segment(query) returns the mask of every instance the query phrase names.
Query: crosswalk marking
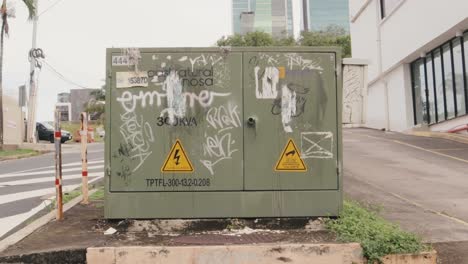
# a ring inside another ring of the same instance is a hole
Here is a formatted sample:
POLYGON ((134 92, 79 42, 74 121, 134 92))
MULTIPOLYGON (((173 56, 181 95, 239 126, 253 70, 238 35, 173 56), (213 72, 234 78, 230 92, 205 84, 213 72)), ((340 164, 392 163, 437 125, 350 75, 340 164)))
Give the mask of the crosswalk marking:
MULTIPOLYGON (((31 198, 44 196, 45 195, 54 193, 56 189, 54 187, 52 188, 46 188, 29 191, 10 194, 4 195, 0 195, 0 205, 12 202, 31 198)), ((80 186, 80 184, 74 184, 76 185, 71 185, 64 187, 64 191, 67 190, 72 190, 80 186)), ((89 180, 89 184, 93 182, 102 178, 103 178, 104 173, 102 171, 98 176, 90 181, 89 180)))
MULTIPOLYGON (((0 183, 1 187, 12 186, 23 185, 35 183, 51 182, 51 184, 55 182, 55 178, 52 174, 51 177, 44 177, 31 179, 23 180, 19 180, 6 182, 2 182, 0 183)), ((65 180, 75 179, 79 179, 83 176, 80 172, 79 174, 65 175, 62 176, 62 179, 65 180)), ((102 171, 101 173, 92 173, 88 174, 89 179, 90 178, 95 177, 102 175, 102 171)))
MULTIPOLYGON (((23 177, 35 175, 50 174, 54 174, 55 172, 55 170, 47 170, 43 171, 32 172, 18 173, 14 173, 2 174, 1 173, 0 178, 15 177, 23 177)), ((64 169, 62 169, 62 173, 69 172, 77 171, 81 171, 83 169, 80 167, 76 168, 64 169)), ((103 168, 105 166, 103 165, 99 165, 95 166, 92 166, 88 167, 88 170, 95 169, 103 168)))
MULTIPOLYGON (((42 167, 31 169, 19 171, 14 172, 16 173, 20 173, 36 171, 40 170, 45 169, 55 168, 55 165, 51 166, 42 167)), ((62 168, 67 167, 82 165, 82 162, 73 162, 75 163, 70 163, 62 164, 62 168)), ((91 164, 95 164, 104 163, 104 160, 94 160, 92 161, 88 161, 88 165, 91 164)), ((12 173, 8 173, 6 174, 10 174, 12 173)))
MULTIPOLYGON (((0 238, 31 217, 47 207, 55 197, 55 167, 52 154, 45 162, 23 160, 24 163, 14 164, 4 170, 0 167, 0 238)), ((67 159, 68 163, 62 162, 63 194, 81 187, 82 165, 80 155, 68 155, 69 150, 64 149, 64 153, 67 153, 67 159)), ((102 180, 104 176, 104 159, 102 153, 87 161, 89 172, 89 184, 102 180)), ((98 153, 103 152, 103 150, 94 150, 87 153, 98 153)), ((75 148, 70 151, 78 153, 82 151, 78 148, 75 148)))
POLYGON ((27 212, 9 216, 8 217, 0 218, 0 237, 2 236, 20 224, 27 219, 48 206, 49 205, 51 204, 51 200, 44 200, 43 202, 29 211, 27 212))
MULTIPOLYGON (((51 202, 52 197, 43 201, 37 206, 26 212, 14 215, 11 215, 0 219, 0 237, 2 236, 35 214, 48 206, 51 202)), ((53 195, 53 192, 55 192, 55 188, 45 188, 47 189, 42 189, 30 192, 19 193, 27 196, 35 195, 31 197, 20 196, 22 197, 19 200, 36 197, 37 194, 41 194, 38 196, 42 196, 48 194, 53 195)), ((67 192, 77 188, 81 185, 77 184, 64 187, 63 192, 67 192)), ((89 185, 94 182, 103 178, 103 172, 101 175, 89 181, 89 185)), ((0 205, 3 202, 0 199, 0 205)), ((6 195, 0 197, 1 199, 6 195)))

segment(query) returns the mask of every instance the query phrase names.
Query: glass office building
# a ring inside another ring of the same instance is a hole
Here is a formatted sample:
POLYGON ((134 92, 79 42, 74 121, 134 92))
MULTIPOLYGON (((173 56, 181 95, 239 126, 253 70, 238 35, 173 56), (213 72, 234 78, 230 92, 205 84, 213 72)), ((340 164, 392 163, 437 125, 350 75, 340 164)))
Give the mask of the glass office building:
POLYGON ((233 33, 242 34, 253 31, 262 31, 271 34, 276 37, 280 37, 293 36, 293 21, 292 0, 233 0, 233 33))
POLYGON ((323 30, 332 25, 341 27, 347 32, 349 32, 349 5, 348 0, 300 0, 302 3, 302 29, 306 31, 318 31, 323 30))

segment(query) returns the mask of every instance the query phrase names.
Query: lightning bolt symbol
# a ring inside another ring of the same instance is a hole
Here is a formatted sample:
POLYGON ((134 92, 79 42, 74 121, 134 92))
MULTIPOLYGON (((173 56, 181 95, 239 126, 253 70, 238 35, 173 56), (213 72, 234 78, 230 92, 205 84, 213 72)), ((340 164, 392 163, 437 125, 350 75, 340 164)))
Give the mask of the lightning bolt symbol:
POLYGON ((176 149, 175 153, 173 158, 176 160, 176 165, 179 165, 179 161, 180 157, 179 153, 179 149, 176 149))

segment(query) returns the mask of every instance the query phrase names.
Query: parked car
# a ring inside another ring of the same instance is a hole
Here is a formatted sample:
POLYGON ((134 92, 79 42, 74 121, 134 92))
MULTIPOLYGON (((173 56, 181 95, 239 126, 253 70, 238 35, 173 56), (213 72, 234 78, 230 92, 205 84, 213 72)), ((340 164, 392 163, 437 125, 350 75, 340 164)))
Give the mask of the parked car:
MULTIPOLYGON (((36 129, 38 137, 38 140, 47 140, 51 142, 52 143, 54 143, 54 130, 55 130, 53 126, 48 123, 44 122, 37 122, 36 125, 36 129)), ((70 132, 65 130, 61 130, 61 143, 65 143, 67 141, 72 139, 72 136, 70 132)))

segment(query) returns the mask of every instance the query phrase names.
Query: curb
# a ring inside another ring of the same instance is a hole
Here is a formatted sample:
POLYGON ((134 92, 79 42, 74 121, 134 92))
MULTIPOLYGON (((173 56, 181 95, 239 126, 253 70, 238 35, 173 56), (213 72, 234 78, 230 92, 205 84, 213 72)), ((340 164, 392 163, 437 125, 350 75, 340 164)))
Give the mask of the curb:
MULTIPOLYGON (((55 219, 56 215, 56 211, 54 210, 39 218, 30 224, 2 240, 0 243, 0 253, 6 249, 10 246, 15 244, 29 235, 39 228, 43 226, 54 219, 55 219)), ((83 196, 81 195, 66 203, 63 207, 63 212, 67 211, 82 201, 83 196)), ((89 191, 88 196, 92 195, 93 193, 97 191, 97 188, 89 191)))
POLYGON ((437 262, 437 251, 433 250, 429 252, 422 252, 418 254, 400 254, 388 255, 381 258, 382 262, 382 264, 402 264, 406 263, 417 264, 436 264, 437 262))
POLYGON ((457 134, 439 132, 421 131, 408 131, 410 132, 406 132, 406 134, 416 136, 422 137, 439 138, 455 141, 461 143, 468 144, 468 136, 465 136, 457 134))
POLYGON ((233 264, 250 263, 263 264, 286 263, 311 263, 318 264, 341 263, 349 264, 356 263, 363 263, 363 255, 361 246, 357 243, 350 243, 348 244, 262 244, 240 245, 208 246, 188 246, 166 247, 157 246, 151 247, 113 247, 91 248, 87 249, 86 259, 88 264, 141 263, 162 263, 169 264, 190 263, 194 264, 217 263, 228 263, 233 264))

